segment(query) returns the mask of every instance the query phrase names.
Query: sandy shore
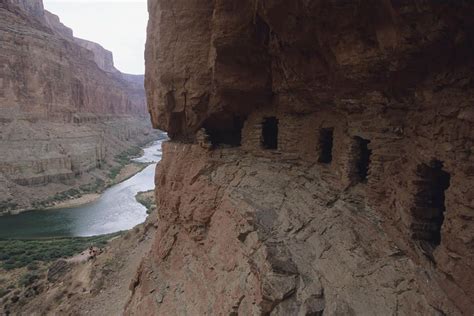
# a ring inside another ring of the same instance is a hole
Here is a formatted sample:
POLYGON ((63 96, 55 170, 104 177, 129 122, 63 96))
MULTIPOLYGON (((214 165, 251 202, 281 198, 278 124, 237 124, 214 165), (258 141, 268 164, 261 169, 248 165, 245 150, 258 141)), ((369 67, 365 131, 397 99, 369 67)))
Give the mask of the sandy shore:
POLYGON ((24 212, 32 211, 51 210, 63 208, 72 208, 88 204, 94 202, 100 198, 101 194, 95 193, 91 194, 86 194, 78 198, 71 199, 58 202, 54 205, 39 209, 29 208, 13 210, 0 214, 0 216, 11 215, 18 215, 24 212))
POLYGON ((138 173, 148 166, 149 164, 130 163, 130 164, 124 166, 119 173, 112 183, 112 184, 107 187, 110 187, 111 185, 115 185, 124 181, 130 178, 138 173))
MULTIPOLYGON (((86 194, 80 197, 68 200, 61 201, 54 205, 50 207, 45 208, 45 210, 50 210, 64 208, 72 208, 81 206, 86 205, 92 203, 96 201, 100 198, 102 194, 96 193, 92 193, 90 194, 86 194)), ((104 192, 108 188, 112 186, 116 185, 132 177, 144 169, 148 165, 144 164, 130 163, 122 168, 120 172, 114 180, 104 188, 104 192)))
POLYGON ((50 207, 46 208, 46 210, 49 210, 63 208, 72 208, 88 204, 94 202, 100 198, 101 194, 95 193, 91 193, 93 194, 86 194, 78 198, 76 198, 68 200, 61 201, 54 205, 50 207))
POLYGON ((115 179, 107 184, 103 189, 102 193, 95 193, 85 194, 77 198, 60 201, 51 206, 39 209, 29 208, 13 210, 0 214, 0 216, 7 215, 17 215, 24 212, 28 211, 41 210, 51 210, 63 208, 73 208, 89 204, 94 202, 98 200, 101 196, 103 192, 108 188, 124 181, 132 177, 146 168, 150 164, 146 164, 136 163, 132 162, 131 164, 125 165, 115 179))

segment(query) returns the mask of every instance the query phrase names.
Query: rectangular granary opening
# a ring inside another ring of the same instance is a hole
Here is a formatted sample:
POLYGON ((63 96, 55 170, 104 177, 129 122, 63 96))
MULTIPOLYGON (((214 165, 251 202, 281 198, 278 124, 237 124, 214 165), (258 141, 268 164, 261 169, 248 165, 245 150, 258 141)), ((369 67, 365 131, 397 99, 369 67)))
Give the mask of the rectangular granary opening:
POLYGON ((319 145, 319 157, 318 161, 319 163, 328 164, 332 162, 333 141, 334 133, 334 128, 324 128, 320 130, 319 145))
POLYGON ((356 182, 361 183, 366 183, 368 179, 368 176, 371 159, 371 155, 372 153, 369 147, 370 140, 368 140, 358 136, 354 136, 355 146, 355 172, 356 182))
POLYGON ((450 182, 450 174, 443 170, 443 163, 438 160, 434 160, 427 164, 419 164, 416 171, 417 178, 414 182, 416 189, 414 200, 414 205, 412 209, 412 224, 411 226, 413 239, 427 242, 433 249, 441 243, 441 228, 444 221, 444 212, 446 211, 445 202, 445 191, 449 188, 450 182))
POLYGON ((208 141, 210 142, 213 148, 220 147, 237 147, 241 146, 242 136, 242 131, 245 119, 239 116, 234 116, 230 117, 224 116, 220 116, 216 115, 207 120, 204 125, 204 129, 206 133, 208 141))
POLYGON ((277 149, 278 147, 278 119, 275 117, 267 117, 263 119, 262 124, 262 140, 261 144, 264 149, 277 149))

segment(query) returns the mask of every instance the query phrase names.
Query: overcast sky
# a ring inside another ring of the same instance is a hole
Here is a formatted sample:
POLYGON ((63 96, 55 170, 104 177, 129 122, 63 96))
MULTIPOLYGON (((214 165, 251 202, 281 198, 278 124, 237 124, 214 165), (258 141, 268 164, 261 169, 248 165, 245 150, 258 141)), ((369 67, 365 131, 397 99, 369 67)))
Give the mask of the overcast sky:
POLYGON ((148 17, 146 0, 44 0, 45 9, 59 16, 63 24, 73 29, 75 37, 86 39, 100 44, 105 48, 113 52, 115 64, 116 68, 125 73, 140 74, 144 74, 144 49, 146 34, 146 28, 148 17))

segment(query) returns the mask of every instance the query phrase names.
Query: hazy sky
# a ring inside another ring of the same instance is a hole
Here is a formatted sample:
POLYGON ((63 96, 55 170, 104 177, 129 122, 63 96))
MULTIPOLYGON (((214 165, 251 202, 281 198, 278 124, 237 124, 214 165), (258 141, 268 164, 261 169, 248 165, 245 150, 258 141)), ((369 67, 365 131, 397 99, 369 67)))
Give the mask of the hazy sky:
POLYGON ((63 24, 73 29, 75 37, 86 39, 100 44, 105 48, 113 52, 115 65, 121 72, 136 74, 144 74, 144 49, 146 34, 146 28, 148 17, 146 0, 44 0, 45 9, 59 16, 63 24))

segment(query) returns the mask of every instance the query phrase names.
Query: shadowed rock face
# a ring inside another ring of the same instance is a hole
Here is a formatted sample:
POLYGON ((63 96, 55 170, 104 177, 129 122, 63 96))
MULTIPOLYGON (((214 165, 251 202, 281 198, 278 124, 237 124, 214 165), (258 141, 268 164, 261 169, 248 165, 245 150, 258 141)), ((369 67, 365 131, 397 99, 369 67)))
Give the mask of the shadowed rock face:
MULTIPOLYGON (((414 102, 416 87, 420 88, 434 78, 435 74, 470 63, 472 20, 467 13, 470 4, 444 4, 430 1, 417 5, 401 2, 393 4, 389 1, 335 3, 327 1, 314 1, 310 3, 279 1, 256 2, 249 0, 234 5, 224 1, 172 2, 151 1, 147 53, 147 86, 155 126, 175 131, 177 135, 191 137, 209 116, 220 112, 249 113, 257 108, 273 105, 283 110, 299 113, 313 112, 323 107, 345 110, 355 106, 348 100, 366 98, 368 94, 378 92, 390 102, 402 102, 409 97, 414 102)), ((365 107, 374 108, 368 103, 365 107)))
POLYGON ((467 314, 474 313, 474 221, 474 155, 473 59, 474 53, 474 7, 471 2, 409 1, 225 1, 149 0, 150 17, 146 53, 146 87, 153 126, 168 131, 172 141, 166 145, 156 177, 160 224, 152 258, 145 258, 127 313, 228 314, 324 315, 467 314))

